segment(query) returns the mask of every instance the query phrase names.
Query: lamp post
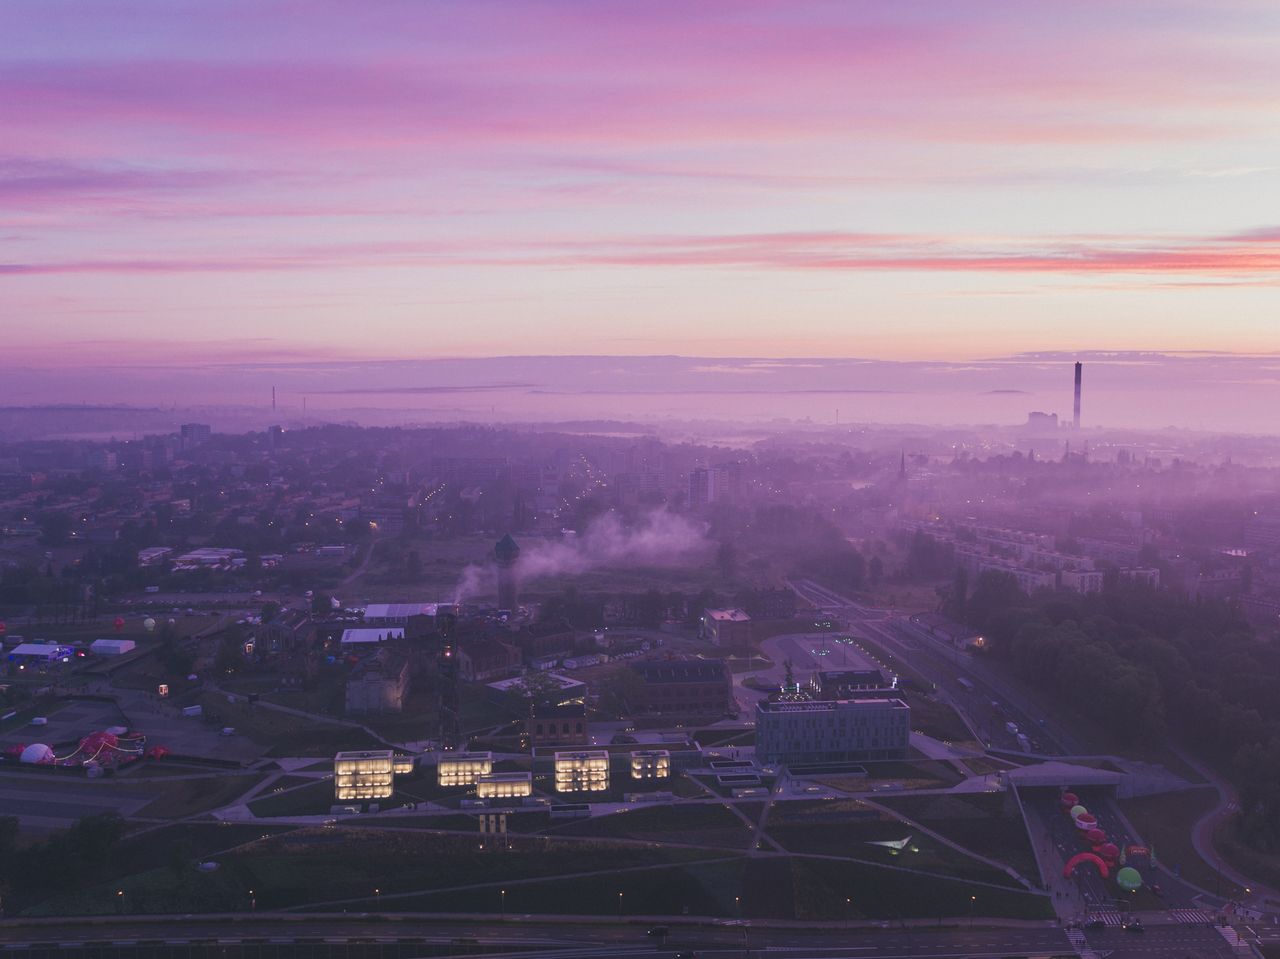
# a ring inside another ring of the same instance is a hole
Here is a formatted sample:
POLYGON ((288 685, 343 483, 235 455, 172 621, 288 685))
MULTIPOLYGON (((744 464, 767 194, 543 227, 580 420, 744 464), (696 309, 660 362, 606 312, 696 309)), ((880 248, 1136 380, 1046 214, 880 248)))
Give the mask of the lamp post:
POLYGON ((623 892, 619 891, 618 894, 618 917, 620 921, 622 919, 623 911, 623 892))
POLYGON ((250 907, 251 911, 256 911, 256 903, 255 890, 249 888, 248 892, 250 899, 250 907))
POLYGON ((505 902, 506 890, 501 888, 500 892, 501 906, 501 917, 505 919, 506 912, 505 907, 505 902))
POLYGON ((969 925, 971 929, 974 921, 974 913, 976 902, 976 895, 970 895, 970 904, 969 915, 970 921, 969 925))
POLYGON ((852 902, 851 897, 846 897, 846 928, 851 927, 852 917, 852 902))
POLYGON ((376 905, 380 910, 380 897, 381 893, 380 888, 375 888, 374 890, 376 905))
POLYGON ((123 913, 125 908, 124 903, 124 889, 117 889, 116 893, 118 912, 123 913))

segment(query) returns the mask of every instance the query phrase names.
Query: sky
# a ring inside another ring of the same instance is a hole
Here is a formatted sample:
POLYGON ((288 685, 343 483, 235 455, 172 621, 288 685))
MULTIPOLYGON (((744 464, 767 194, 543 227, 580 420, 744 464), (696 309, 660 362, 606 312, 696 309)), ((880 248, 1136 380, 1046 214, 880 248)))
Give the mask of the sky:
POLYGON ((8 364, 36 371, 324 363, 544 354, 855 358, 948 362, 1042 351, 1280 352, 1277 289, 1280 278, 1280 8, 1273 0, 950 0, 943 2, 420 0, 361 2, 10 0, 0 6, 0 332, 8 364))

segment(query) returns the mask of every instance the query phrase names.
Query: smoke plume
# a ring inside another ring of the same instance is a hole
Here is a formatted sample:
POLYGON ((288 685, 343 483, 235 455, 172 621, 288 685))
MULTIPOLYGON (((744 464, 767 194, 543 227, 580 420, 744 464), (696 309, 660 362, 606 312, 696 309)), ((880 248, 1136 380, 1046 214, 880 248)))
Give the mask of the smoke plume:
MULTIPOLYGON (((582 534, 554 541, 521 542, 522 552, 514 569, 521 582, 527 584, 542 578, 559 575, 578 575, 603 567, 680 566, 710 555, 711 545, 705 535, 705 527, 663 510, 654 510, 631 526, 625 526, 615 513, 606 513, 592 521, 582 534)), ((455 591, 454 602, 461 602, 471 597, 495 594, 497 589, 496 567, 492 563, 484 565, 471 564, 464 569, 455 591)))

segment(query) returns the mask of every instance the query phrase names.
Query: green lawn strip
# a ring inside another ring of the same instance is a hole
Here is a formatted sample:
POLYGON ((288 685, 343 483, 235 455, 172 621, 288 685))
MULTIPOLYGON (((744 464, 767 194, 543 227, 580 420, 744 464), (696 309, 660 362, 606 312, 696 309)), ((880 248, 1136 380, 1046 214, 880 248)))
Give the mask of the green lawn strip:
POLYGON ((310 780, 304 785, 277 793, 268 793, 248 802, 248 808, 255 816, 269 817, 315 815, 326 815, 332 806, 339 802, 335 798, 333 781, 329 780, 310 780))
MULTIPOLYGON (((475 841, 468 837, 370 830, 353 831, 341 828, 298 830, 261 840, 216 857, 221 867, 205 874, 189 866, 176 870, 166 866, 151 868, 55 896, 26 911, 32 915, 199 912, 245 910, 252 888, 259 910, 374 896, 377 888, 385 895, 435 887, 444 888, 486 883, 499 883, 587 872, 609 872, 642 866, 664 866, 724 855, 713 851, 635 848, 602 843, 557 844, 543 839, 516 838, 511 849, 479 854, 475 841)), ((403 903, 383 898, 385 908, 407 909, 403 903)))
POLYGON ((1038 878, 1038 867, 1023 820, 1017 809, 1009 803, 1006 792, 918 796, 877 796, 875 801, 919 823, 927 828, 975 853, 1007 864, 1032 881, 1038 878))
MULTIPOLYGON (((1222 856, 1224 861, 1238 869, 1244 874, 1273 887, 1280 886, 1280 856, 1259 851, 1238 837, 1234 822, 1229 821, 1220 825, 1215 832, 1213 840, 1214 847, 1222 856)), ((1221 887, 1224 895, 1231 895, 1233 890, 1240 890, 1238 886, 1223 877, 1221 887)), ((1205 886, 1211 893, 1217 890, 1216 872, 1213 883, 1205 886)), ((1157 847, 1157 854, 1162 859, 1166 859, 1164 849, 1157 847)), ((1234 895, 1240 895, 1242 890, 1234 895)))
MULTIPOLYGON (((632 847, 606 843, 560 843, 537 837, 511 837, 511 847, 479 853, 477 840, 470 837, 439 834, 362 830, 354 843, 351 830, 308 830, 260 843, 227 857, 225 868, 237 872, 246 886, 266 891, 261 904, 271 908, 370 896, 376 887, 385 895, 431 888, 443 888, 655 865, 695 861, 718 855, 713 851, 632 847)), ((397 902, 396 909, 409 908, 397 902)))
POLYGON ((786 850, 793 853, 840 857, 867 863, 917 871, 942 876, 1021 889, 1020 884, 1005 872, 967 855, 926 835, 914 832, 904 824, 890 821, 881 823, 872 822, 795 825, 769 825, 765 832, 786 850), (898 842, 909 837, 911 841, 900 850, 872 844, 878 841, 898 842))
MULTIPOLYGON (((1117 804, 1144 842, 1154 846, 1158 861, 1169 868, 1180 867, 1181 876, 1188 881, 1213 893, 1217 883, 1216 864, 1204 862, 1194 850, 1191 837, 1193 824, 1217 803, 1217 792, 1209 786, 1176 792, 1119 800, 1117 804)), ((1228 894, 1237 888, 1224 879, 1223 888, 1228 894)))
POLYGON ((913 690, 906 690, 902 695, 911 709, 911 723, 912 729, 938 740, 955 743, 972 742, 974 737, 953 707, 913 690))
POLYGON ((268 755, 294 757, 309 756, 332 757, 337 751, 386 748, 382 743, 357 727, 331 723, 279 711, 263 704, 251 704, 246 701, 227 702, 225 695, 206 693, 200 697, 206 721, 218 726, 230 726, 257 743, 270 747, 268 755))
POLYGON ((797 859, 792 862, 791 882, 796 919, 835 919, 856 917, 893 919, 965 917, 971 915, 1032 919, 1053 918, 1053 909, 1049 898, 1024 892, 971 885, 959 879, 926 876, 883 869, 871 864, 831 860, 797 859))
POLYGON ((498 914, 505 906, 506 914, 565 914, 615 916, 652 915, 692 915, 733 917, 735 908, 734 896, 741 897, 743 858, 697 863, 601 876, 570 877, 509 886, 502 897, 500 888, 448 891, 397 900, 395 908, 410 911, 443 912, 465 911, 498 914))
POLYGON ((142 787, 157 790, 158 796, 139 811, 135 815, 140 818, 178 819, 212 810, 232 803, 260 783, 265 777, 262 773, 249 772, 149 783, 128 783, 127 788, 142 787))
POLYGON ((753 834, 747 825, 737 816, 720 804, 704 803, 685 804, 635 808, 610 815, 573 821, 554 829, 555 835, 623 838, 744 849, 752 842, 753 834))
POLYGON ((846 857, 868 863, 915 870, 1005 886, 1018 887, 1017 881, 1003 871, 969 856, 911 827, 856 800, 817 800, 775 804, 765 832, 789 852, 846 857), (900 850, 873 844, 879 842, 898 842, 911 836, 911 841, 900 850))

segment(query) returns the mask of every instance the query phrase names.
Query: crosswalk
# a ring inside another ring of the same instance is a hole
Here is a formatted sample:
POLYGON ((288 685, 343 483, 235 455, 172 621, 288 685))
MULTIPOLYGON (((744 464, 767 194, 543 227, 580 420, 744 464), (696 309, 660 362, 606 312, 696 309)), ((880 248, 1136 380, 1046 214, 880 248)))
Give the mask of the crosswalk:
POLYGON ((1073 949, 1079 951, 1087 945, 1085 933, 1079 928, 1072 927, 1066 930, 1067 937, 1073 949))
POLYGON ((1122 926, 1124 921, 1121 912, 1110 910, 1104 910, 1089 913, 1089 920, 1101 920, 1108 926, 1122 926))
POLYGON ((1185 924, 1207 924, 1211 922, 1213 918, 1212 914, 1204 910, 1187 908, 1179 908, 1170 910, 1170 914, 1177 922, 1185 924))

